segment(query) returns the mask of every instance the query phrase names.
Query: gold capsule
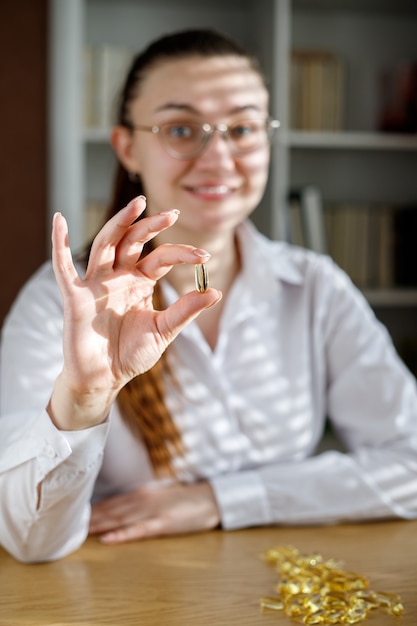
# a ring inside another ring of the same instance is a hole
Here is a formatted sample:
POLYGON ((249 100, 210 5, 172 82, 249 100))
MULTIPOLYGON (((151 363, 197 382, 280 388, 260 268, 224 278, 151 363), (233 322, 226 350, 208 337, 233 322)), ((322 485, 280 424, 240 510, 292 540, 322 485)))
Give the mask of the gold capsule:
POLYGON ((284 606, 284 603, 277 597, 265 596, 260 599, 260 605, 262 609, 281 610, 283 610, 284 606))
POLYGON ((195 280, 196 288, 201 294, 207 291, 209 284, 208 277, 208 273, 205 264, 195 264, 195 280))
POLYGON ((301 555, 299 551, 291 546, 284 546, 268 550, 261 556, 268 564, 274 566, 280 578, 276 587, 277 598, 268 597, 261 599, 261 606, 265 608, 282 609, 285 614, 297 623, 311 625, 356 624, 365 620, 369 613, 377 609, 384 609, 393 616, 401 615, 404 611, 401 599, 397 594, 372 590, 367 579, 361 575, 344 569, 343 564, 331 559, 325 561, 320 554, 301 555))

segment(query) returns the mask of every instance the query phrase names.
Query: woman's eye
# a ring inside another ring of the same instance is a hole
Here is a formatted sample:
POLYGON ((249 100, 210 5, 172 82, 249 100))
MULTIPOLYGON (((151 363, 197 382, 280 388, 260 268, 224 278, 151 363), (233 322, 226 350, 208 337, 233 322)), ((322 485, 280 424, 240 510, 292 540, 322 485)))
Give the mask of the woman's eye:
POLYGON ((254 132, 255 129, 253 125, 249 124, 240 124, 235 126, 230 130, 232 131, 232 135, 236 137, 240 137, 248 135, 254 132))
POLYGON ((193 131, 191 127, 187 125, 173 125, 168 129, 168 133, 171 137, 176 138, 188 138, 192 137, 193 133, 193 131))

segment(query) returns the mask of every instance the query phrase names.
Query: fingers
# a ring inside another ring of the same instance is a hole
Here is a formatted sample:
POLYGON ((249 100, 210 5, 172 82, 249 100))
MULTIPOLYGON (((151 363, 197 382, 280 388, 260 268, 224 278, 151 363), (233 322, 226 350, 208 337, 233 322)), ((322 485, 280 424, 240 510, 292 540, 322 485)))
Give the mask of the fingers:
POLYGON ((130 201, 128 205, 111 218, 103 227, 95 238, 93 242, 90 254, 86 277, 93 273, 101 271, 109 271, 113 267, 116 255, 116 247, 122 239, 135 220, 142 214, 146 207, 146 200, 142 195, 130 201))
POLYGON ((161 518, 153 517, 142 521, 138 523, 106 532, 100 535, 99 539, 102 543, 111 544, 123 543, 125 542, 148 538, 172 534, 167 524, 161 518))
POLYGON ((52 231, 52 263, 55 277, 62 294, 68 292, 70 286, 78 276, 74 266, 68 238, 68 229, 66 220, 60 213, 56 213, 53 218, 52 231))
POLYGON ((90 527, 90 533, 94 529, 103 543, 112 544, 158 536, 179 534, 202 531, 217 527, 220 523, 220 516, 218 507, 211 484, 204 482, 187 485, 172 484, 166 487, 150 488, 144 487, 135 492, 111 499, 94 507, 92 519, 96 519, 90 527))
MULTIPOLYGON (((179 211, 175 209, 137 220, 146 207, 146 200, 142 195, 131 201, 127 206, 106 223, 94 240, 90 253, 85 277, 87 281, 93 274, 106 274, 117 268, 130 270, 139 269, 143 275, 156 281, 165 275, 173 265, 181 263, 206 263, 210 257, 207 251, 190 246, 170 245, 160 246, 140 261, 140 267, 137 265, 145 244, 161 232, 173 225, 178 218, 179 211)), ((68 241, 68 233, 65 219, 58 213, 53 230, 53 255, 54 267, 60 276, 66 276, 66 286, 78 276, 73 263, 68 241)))
POLYGON ((131 201, 127 206, 107 222, 96 237, 92 245, 89 262, 86 274, 87 279, 91 274, 100 272, 107 273, 116 267, 121 268, 132 269, 137 262, 145 244, 162 231, 173 225, 178 218, 179 211, 175 209, 138 220, 137 218, 142 214, 146 207, 146 200, 142 195, 131 201))
MULTIPOLYGON (((132 259, 137 260, 138 249, 133 256, 132 249, 136 244, 140 247, 157 233, 173 224, 178 217, 178 211, 167 211, 133 223, 145 208, 145 198, 139 197, 131 201, 128 206, 106 224, 94 241, 86 274, 86 280, 96 272, 113 271, 117 245, 123 240, 119 263, 132 263, 132 259)), ((221 298, 221 293, 213 289, 208 289, 205 293, 191 292, 183 296, 164 311, 157 312, 156 322, 166 346, 180 333, 182 329, 205 309, 217 303, 221 298)), ((133 266, 146 277, 156 281, 167 273, 173 265, 181 263, 199 264, 207 261, 210 256, 207 251, 190 246, 182 245, 166 244, 160 246, 133 266)), ((63 216, 57 212, 54 218, 52 231, 53 253, 53 265, 56 278, 63 296, 72 292, 75 282, 79 278, 73 262, 68 240, 68 228, 63 216)))
POLYGON ((156 281, 163 277, 174 265, 181 264, 198 264, 205 263, 209 260, 211 255, 205 250, 187 245, 183 244, 162 244, 147 255, 137 264, 137 267, 144 276, 156 281))
POLYGON ((140 220, 129 228, 125 235, 117 247, 115 264, 120 268, 131 269, 137 262, 143 250, 144 245, 161 232, 174 224, 180 213, 176 208, 170 211, 165 211, 151 217, 140 220))

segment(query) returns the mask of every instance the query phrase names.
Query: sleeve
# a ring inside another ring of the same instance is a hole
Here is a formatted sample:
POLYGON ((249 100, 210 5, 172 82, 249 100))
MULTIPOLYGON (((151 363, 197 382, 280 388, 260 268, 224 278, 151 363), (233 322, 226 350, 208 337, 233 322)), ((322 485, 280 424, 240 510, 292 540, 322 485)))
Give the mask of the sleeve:
POLYGON ((0 543, 16 558, 24 562, 44 561, 58 558, 76 549, 84 540, 88 531, 91 495, 100 466, 108 428, 108 423, 84 431, 70 432, 59 431, 53 424, 45 410, 55 380, 62 366, 62 308, 60 296, 51 267, 46 264, 23 288, 6 318, 2 333, 0 383, 0 445, 0 543))
POLYGON ((263 524, 320 524, 388 518, 412 519, 417 517, 417 397, 416 380, 401 361, 386 330, 378 321, 363 296, 352 284, 347 276, 329 261, 323 260, 311 291, 310 310, 311 361, 314 372, 316 407, 326 406, 329 417, 346 451, 332 450, 303 460, 266 466, 235 474, 215 477, 211 481, 221 512, 223 527, 230 529, 263 524))

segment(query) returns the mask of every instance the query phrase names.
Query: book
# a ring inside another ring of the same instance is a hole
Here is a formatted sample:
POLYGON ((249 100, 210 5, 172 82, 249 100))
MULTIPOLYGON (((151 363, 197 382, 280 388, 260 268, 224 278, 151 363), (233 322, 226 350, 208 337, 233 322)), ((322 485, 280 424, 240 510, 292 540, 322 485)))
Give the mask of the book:
POLYGON ((291 192, 289 198, 289 225, 288 240, 294 245, 302 247, 306 247, 303 230, 299 200, 299 195, 295 192, 291 192))
POLYGON ((359 203, 346 203, 327 205, 324 210, 324 221, 329 255, 351 278, 360 289, 417 288, 417 247, 415 243, 415 234, 417 230, 417 206, 363 205, 359 203))
POLYGON ((417 247, 416 243, 417 223, 417 206, 399 206, 395 211, 393 218, 393 235, 394 239, 393 243, 394 269, 394 281, 397 286, 406 287, 417 287, 417 247))
POLYGON ((375 257, 376 267, 376 280, 371 282, 371 287, 375 286, 384 289, 389 289, 393 287, 395 282, 394 275, 394 231, 393 218, 395 209, 390 206, 382 206, 377 208, 374 212, 376 216, 376 220, 375 231, 377 240, 375 257))
POLYGON ((132 53, 128 48, 120 46, 103 45, 101 46, 87 46, 84 51, 84 122, 87 127, 110 128, 116 121, 117 99, 127 71, 132 59, 132 53))
POLYGON ((319 253, 327 254, 327 240, 324 219, 322 197, 320 189, 313 185, 306 185, 299 188, 295 188, 290 191, 289 197, 291 224, 291 241, 296 244, 313 250, 319 253))
POLYGON ((378 129, 385 132, 408 133, 417 133, 417 61, 403 61, 391 67, 386 67, 380 72, 379 79, 379 110, 378 129))
POLYGON ((305 130, 333 131, 342 129, 345 124, 346 65, 340 56, 328 51, 294 49, 291 54, 290 75, 290 100, 289 107, 291 128, 305 130))

